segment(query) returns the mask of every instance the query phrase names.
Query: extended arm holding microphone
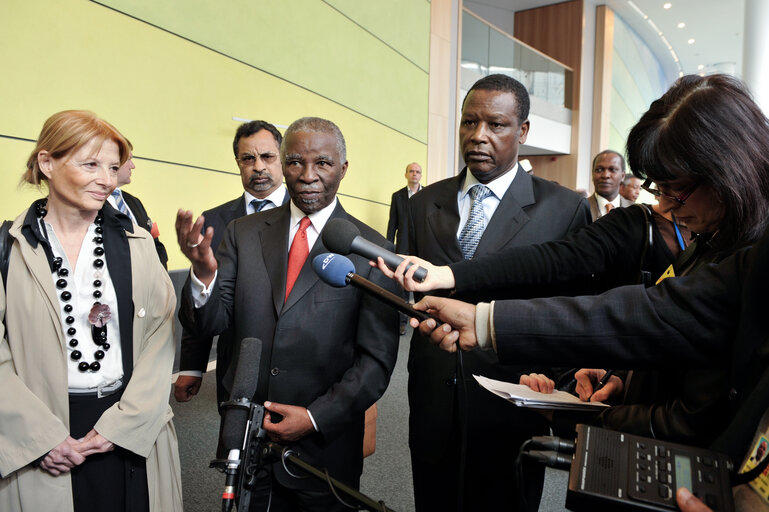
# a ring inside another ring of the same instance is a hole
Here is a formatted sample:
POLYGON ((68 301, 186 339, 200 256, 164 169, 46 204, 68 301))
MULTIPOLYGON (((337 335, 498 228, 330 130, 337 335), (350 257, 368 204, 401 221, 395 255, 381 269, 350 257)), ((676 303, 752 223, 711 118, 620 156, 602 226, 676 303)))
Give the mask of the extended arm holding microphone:
MULTIPOLYGON (((323 243, 330 251, 344 255, 354 253, 375 261, 379 256, 392 271, 405 259, 362 237, 358 228, 346 219, 337 218, 329 220, 321 234, 323 243)), ((420 282, 426 278, 427 270, 422 267, 418 267, 413 276, 414 280, 420 282)), ((410 263, 407 268, 411 267, 410 263)))

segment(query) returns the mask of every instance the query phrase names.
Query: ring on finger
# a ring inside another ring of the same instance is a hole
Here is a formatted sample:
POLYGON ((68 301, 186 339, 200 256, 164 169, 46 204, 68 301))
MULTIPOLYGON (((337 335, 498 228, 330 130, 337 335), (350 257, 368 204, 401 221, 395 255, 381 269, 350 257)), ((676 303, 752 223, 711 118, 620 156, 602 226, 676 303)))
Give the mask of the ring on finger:
POLYGON ((187 247, 192 248, 198 247, 200 243, 201 242, 199 242, 192 244, 188 242, 186 243, 187 247))

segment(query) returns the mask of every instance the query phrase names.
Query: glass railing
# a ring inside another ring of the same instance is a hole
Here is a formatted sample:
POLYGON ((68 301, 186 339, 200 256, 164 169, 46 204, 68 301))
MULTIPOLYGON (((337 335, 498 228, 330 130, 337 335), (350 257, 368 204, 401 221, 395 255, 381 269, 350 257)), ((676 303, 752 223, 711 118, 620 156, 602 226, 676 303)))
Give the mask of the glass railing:
POLYGON ((570 108, 572 73, 570 68, 526 45, 491 25, 464 8, 462 24, 461 88, 464 92, 469 89, 475 81, 489 74, 500 73, 513 77, 525 85, 531 96, 558 107, 570 108))

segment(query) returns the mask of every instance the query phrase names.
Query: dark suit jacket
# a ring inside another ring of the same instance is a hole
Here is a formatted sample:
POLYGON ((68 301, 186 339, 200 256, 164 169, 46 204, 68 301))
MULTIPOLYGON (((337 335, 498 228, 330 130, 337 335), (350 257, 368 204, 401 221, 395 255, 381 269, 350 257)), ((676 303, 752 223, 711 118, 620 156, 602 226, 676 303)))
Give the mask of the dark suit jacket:
MULTIPOLYGON (((513 247, 565 238, 571 232, 590 223, 589 211, 586 201, 574 192, 549 181, 530 176, 519 166, 516 176, 488 224, 476 250, 475 258, 513 247)), ((410 344, 409 365, 410 442, 413 456, 435 461, 448 446, 454 419, 454 387, 455 355, 443 352, 420 337, 417 333, 410 344)), ((463 259, 456 236, 459 220, 457 193, 467 173, 465 168, 458 176, 438 182, 423 189, 410 201, 411 221, 411 249, 414 254, 435 264, 443 265, 463 259)), ((473 373, 503 380, 518 380, 519 369, 500 366, 494 354, 475 351, 464 354, 465 375, 468 380, 470 429, 486 430, 487 439, 494 437, 495 432, 509 428, 513 421, 521 422, 520 416, 511 421, 510 416, 521 412, 479 388, 472 378, 473 373)), ((473 302, 494 297, 489 290, 459 297, 473 302)), ((532 425, 542 425, 541 417, 531 416, 532 425)))
MULTIPOLYGON (((183 291, 180 318, 185 328, 199 336, 212 336, 232 327, 232 341, 254 336, 264 342, 256 401, 260 403, 266 400, 308 407, 319 429, 292 446, 308 463, 328 468, 331 476, 356 486, 362 470, 362 442, 365 410, 379 398, 387 386, 397 356, 398 334, 397 312, 380 304, 376 299, 354 287, 334 288, 322 282, 311 268, 313 257, 327 251, 320 237, 312 248, 288 299, 284 305, 290 212, 288 204, 274 209, 238 219, 229 225, 217 254, 219 265, 217 280, 211 296, 203 308, 193 309, 188 280, 183 291)), ((350 255, 358 274, 392 291, 397 285, 369 266, 367 258, 350 255)), ((349 215, 338 204, 331 218, 343 218, 355 224, 366 239, 392 250, 392 245, 372 229, 349 215)), ((319 488, 314 482, 291 478, 278 462, 275 466, 276 476, 282 484, 292 488, 319 488)), ((224 380, 230 381, 232 369, 224 380)))
MULTIPOLYGON (((126 192, 121 189, 122 196, 127 205, 135 217, 136 224, 151 233, 153 223, 142 203, 137 197, 126 192)), ((167 269, 168 256, 164 245, 160 242, 159 237, 154 237, 154 241, 157 253, 163 267, 167 269)))
MULTIPOLYGON (((245 198, 242 194, 236 198, 202 213, 205 219, 203 233, 210 225, 214 230, 211 246, 215 252, 222 241, 227 226, 236 219, 246 215, 245 198)), ((196 338, 184 329, 182 336, 179 367, 181 371, 192 370, 205 372, 209 358, 213 337, 196 338)), ((227 334, 223 333, 217 345, 217 364, 216 371, 217 393, 217 403, 228 400, 230 395, 222 385, 222 379, 229 366, 232 345, 227 339, 227 334)), ((290 198, 286 190, 282 204, 286 204, 290 198)))
MULTIPOLYGON (((588 197, 588 202, 590 207, 590 211, 593 222, 594 221, 601 217, 595 193, 588 197)), ((620 207, 625 208, 634 204, 634 203, 628 200, 621 196, 619 196, 620 200, 620 207)))
POLYGON ((391 242, 395 243, 396 252, 400 254, 409 254, 409 248, 408 243, 409 239, 408 232, 409 219, 408 208, 409 204, 408 187, 405 187, 392 194, 386 238, 391 242))
POLYGON ((769 407, 769 341, 765 320, 769 293, 769 236, 769 229, 753 249, 743 249, 717 265, 710 265, 693 276, 666 280, 658 286, 646 289, 640 286, 618 288, 596 297, 560 298, 497 302, 493 310, 499 358, 503 361, 579 365, 613 368, 658 368, 676 372, 684 368, 727 368, 732 386, 728 397, 735 413, 732 422, 712 446, 739 460, 750 449, 749 444, 759 420, 769 407))

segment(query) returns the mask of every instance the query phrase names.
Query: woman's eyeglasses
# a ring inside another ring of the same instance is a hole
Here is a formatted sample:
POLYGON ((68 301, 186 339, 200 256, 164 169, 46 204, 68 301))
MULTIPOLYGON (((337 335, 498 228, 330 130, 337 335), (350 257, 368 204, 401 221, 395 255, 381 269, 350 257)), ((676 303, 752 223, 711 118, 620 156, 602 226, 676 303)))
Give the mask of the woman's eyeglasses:
POLYGON ((696 183, 687 190, 676 196, 669 195, 663 192, 659 189, 657 184, 650 179, 647 179, 641 186, 641 188, 658 198, 662 197, 675 202, 682 206, 685 205, 686 201, 698 187, 700 183, 696 183))

